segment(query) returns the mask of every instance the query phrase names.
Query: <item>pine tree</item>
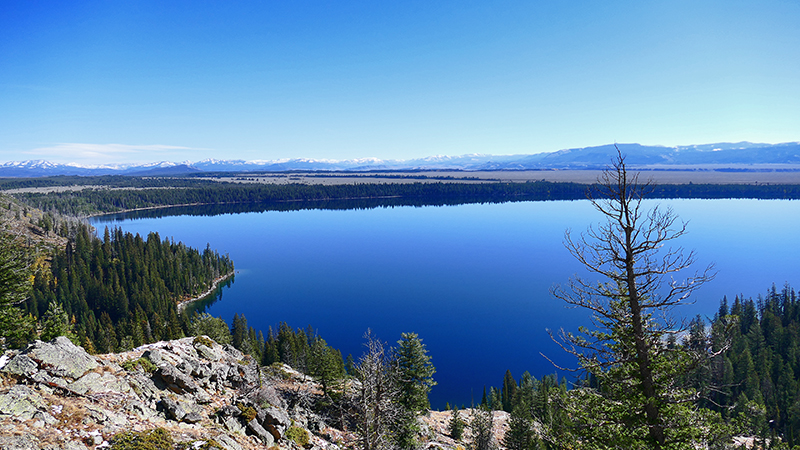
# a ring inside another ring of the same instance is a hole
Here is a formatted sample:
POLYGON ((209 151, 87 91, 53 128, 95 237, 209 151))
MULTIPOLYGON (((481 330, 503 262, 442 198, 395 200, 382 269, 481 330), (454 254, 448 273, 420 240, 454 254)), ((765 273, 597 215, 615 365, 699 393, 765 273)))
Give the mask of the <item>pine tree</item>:
POLYGON ((470 426, 472 437, 468 450, 496 450, 498 446, 493 433, 494 416, 491 410, 482 407, 473 409, 470 420, 470 426))
POLYGON ((460 416, 459 408, 456 406, 452 409, 450 421, 448 425, 448 431, 451 438, 459 442, 462 439, 465 426, 465 424, 463 420, 460 416))
POLYGON ((504 377, 503 385, 501 395, 502 409, 507 412, 512 412, 514 399, 516 398, 517 385, 510 371, 511 370, 507 370, 504 377))
POLYGON ((10 234, 0 229, 0 337, 3 345, 14 347, 21 347, 32 337, 35 321, 16 306, 28 298, 32 286, 31 277, 31 271, 27 253, 20 243, 10 234))
POLYGON ((428 395, 431 389, 437 383, 432 379, 436 369, 432 364, 426 348, 416 333, 402 333, 396 352, 400 393, 399 401, 402 406, 414 413, 423 412, 429 408, 428 395))
POLYGON ((502 443, 507 450, 531 450, 535 444, 535 437, 533 429, 532 419, 529 409, 523 404, 519 404, 511 413, 509 424, 509 428, 504 435, 502 443))

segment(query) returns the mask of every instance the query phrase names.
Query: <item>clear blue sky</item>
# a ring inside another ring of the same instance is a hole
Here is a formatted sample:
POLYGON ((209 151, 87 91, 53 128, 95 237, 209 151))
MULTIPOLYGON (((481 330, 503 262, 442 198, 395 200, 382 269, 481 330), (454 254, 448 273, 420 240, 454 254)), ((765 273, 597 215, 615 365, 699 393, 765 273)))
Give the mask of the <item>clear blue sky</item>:
POLYGON ((0 162, 33 159, 94 164, 169 160, 314 158, 345 159, 369 157, 403 159, 442 154, 523 154, 619 142, 670 145, 747 141, 775 143, 800 140, 800 2, 796 1, 499 1, 252 1, 7 1, 0 2, 0 162))

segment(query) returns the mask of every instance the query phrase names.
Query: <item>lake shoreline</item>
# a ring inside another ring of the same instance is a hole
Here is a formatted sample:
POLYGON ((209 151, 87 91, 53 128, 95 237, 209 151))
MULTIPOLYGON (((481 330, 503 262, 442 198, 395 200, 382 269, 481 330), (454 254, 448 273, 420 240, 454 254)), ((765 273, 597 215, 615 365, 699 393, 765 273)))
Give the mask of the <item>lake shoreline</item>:
POLYGON ((195 302, 206 298, 214 292, 219 286, 222 283, 235 276, 235 270, 215 279, 209 289, 205 292, 197 296, 190 299, 178 302, 177 306, 178 312, 183 312, 187 306, 195 302))

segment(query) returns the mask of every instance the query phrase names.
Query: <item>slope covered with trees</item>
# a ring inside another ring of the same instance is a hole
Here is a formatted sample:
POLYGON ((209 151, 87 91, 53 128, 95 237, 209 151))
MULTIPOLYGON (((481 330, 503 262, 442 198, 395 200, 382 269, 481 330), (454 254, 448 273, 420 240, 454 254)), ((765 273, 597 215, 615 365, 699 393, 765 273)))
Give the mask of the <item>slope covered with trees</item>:
POLYGON ((181 337, 188 331, 188 322, 178 311, 178 302, 195 297, 206 291, 217 279, 233 272, 233 261, 207 247, 202 252, 170 240, 162 240, 157 233, 152 233, 145 238, 117 229, 105 231, 102 239, 94 237, 86 225, 79 225, 73 231, 65 249, 56 251, 49 266, 35 273, 29 300, 23 303, 24 310, 36 318, 44 317, 51 303, 60 305, 73 324, 78 340, 86 347, 101 352, 127 350, 144 343, 181 337))

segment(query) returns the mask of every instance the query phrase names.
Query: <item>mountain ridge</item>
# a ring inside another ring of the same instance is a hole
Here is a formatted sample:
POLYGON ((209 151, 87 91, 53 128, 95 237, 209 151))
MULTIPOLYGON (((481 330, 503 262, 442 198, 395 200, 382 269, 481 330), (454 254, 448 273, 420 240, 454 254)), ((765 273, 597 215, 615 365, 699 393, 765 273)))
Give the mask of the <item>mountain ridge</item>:
POLYGON ((437 155, 405 160, 370 158, 361 158, 340 160, 303 158, 264 160, 222 159, 208 158, 195 162, 188 161, 178 162, 163 161, 143 164, 80 165, 75 163, 61 164, 42 160, 12 161, 0 165, 0 177, 36 177, 65 175, 80 176, 113 175, 146 176, 178 176, 201 172, 279 172, 296 170, 307 171, 458 170, 471 171, 494 170, 550 170, 601 169, 608 165, 617 148, 625 154, 630 167, 673 166, 678 169, 693 166, 713 165, 718 167, 742 169, 741 165, 788 165, 800 167, 800 141, 775 144, 752 143, 744 141, 735 143, 718 143, 669 147, 665 146, 625 143, 566 149, 544 153, 510 155, 468 154, 455 156, 437 155))

